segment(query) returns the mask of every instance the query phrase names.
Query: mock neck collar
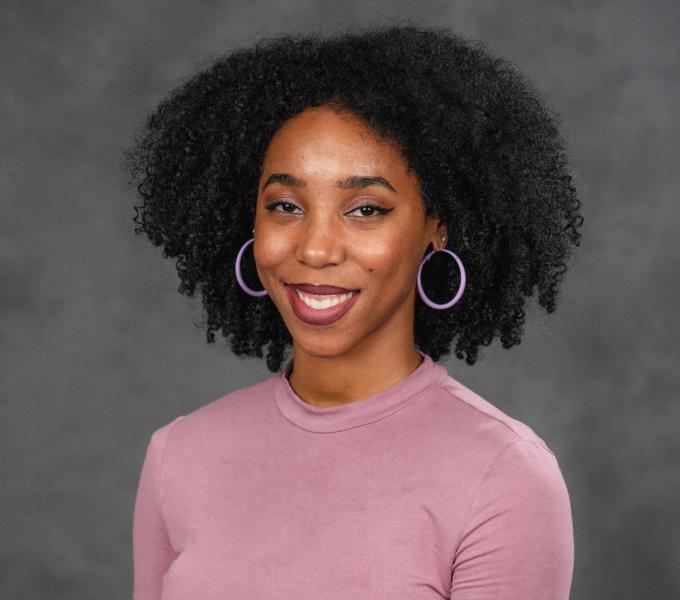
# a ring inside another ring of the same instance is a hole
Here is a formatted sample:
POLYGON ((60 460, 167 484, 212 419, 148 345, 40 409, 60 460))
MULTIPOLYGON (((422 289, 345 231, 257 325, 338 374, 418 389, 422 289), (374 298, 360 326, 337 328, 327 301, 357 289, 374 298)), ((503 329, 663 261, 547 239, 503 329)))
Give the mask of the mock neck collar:
POLYGON ((432 360, 430 356, 418 350, 424 361, 411 373, 385 390, 355 401, 329 407, 319 407, 310 404, 301 399, 293 389, 288 378, 292 369, 294 357, 289 358, 278 374, 274 375, 275 400, 279 409, 285 418, 307 431, 328 433, 340 431, 367 424, 380 420, 399 410, 430 388, 441 382, 448 374, 445 368, 432 360))

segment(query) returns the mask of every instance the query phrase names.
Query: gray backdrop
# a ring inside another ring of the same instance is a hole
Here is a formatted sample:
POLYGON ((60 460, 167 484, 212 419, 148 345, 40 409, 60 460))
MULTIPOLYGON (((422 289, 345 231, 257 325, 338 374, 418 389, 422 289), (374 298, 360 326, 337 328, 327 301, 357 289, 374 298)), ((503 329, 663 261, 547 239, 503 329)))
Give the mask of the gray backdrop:
POLYGON ((576 551, 572 599, 680 598, 679 565, 680 393, 678 328, 680 73, 680 5, 674 2, 406 1, 166 2, 100 1, 1 2, 0 6, 0 229, 0 391, 2 405, 0 439, 0 597, 42 599, 130 598, 131 591, 131 524, 134 494, 150 432, 180 415, 270 374, 258 360, 240 361, 221 345, 205 344, 199 303, 178 295, 174 266, 133 231, 133 196, 118 165, 134 128, 165 92, 214 53, 268 34, 408 18, 419 24, 447 24, 460 33, 483 40, 526 72, 560 112, 584 208, 583 243, 566 278, 556 314, 549 316, 531 306, 523 344, 507 352, 495 340, 473 368, 452 358, 447 370, 503 410, 533 427, 556 452, 572 499, 576 551))

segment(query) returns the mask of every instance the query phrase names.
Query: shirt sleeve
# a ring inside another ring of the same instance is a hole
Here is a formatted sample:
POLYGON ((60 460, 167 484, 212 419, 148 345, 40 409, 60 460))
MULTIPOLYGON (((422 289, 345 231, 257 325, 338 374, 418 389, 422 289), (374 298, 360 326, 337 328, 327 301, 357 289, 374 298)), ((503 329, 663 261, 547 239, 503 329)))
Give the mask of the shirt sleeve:
POLYGON ((133 600, 159 600, 161 597, 163 577, 172 562, 177 556, 170 541, 162 512, 161 470, 163 454, 171 422, 153 433, 148 444, 139 480, 134 509, 133 524, 133 600))
POLYGON ((574 543, 572 517, 569 495, 555 455, 537 442, 529 440, 517 440, 508 444, 494 462, 480 484, 472 503, 452 567, 451 600, 569 600, 574 561, 574 543))

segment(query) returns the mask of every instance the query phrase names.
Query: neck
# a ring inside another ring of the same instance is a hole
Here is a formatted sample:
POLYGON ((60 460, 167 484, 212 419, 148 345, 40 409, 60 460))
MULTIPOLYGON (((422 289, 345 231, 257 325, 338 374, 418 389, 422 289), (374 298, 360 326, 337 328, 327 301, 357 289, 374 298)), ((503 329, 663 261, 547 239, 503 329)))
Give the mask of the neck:
POLYGON ((292 371, 288 378, 290 385, 301 399, 313 406, 328 407, 347 403, 367 397, 388 388, 413 372, 422 364, 423 359, 411 338, 410 343, 388 343, 375 345, 369 349, 355 348, 351 352, 330 356, 313 355, 294 345, 292 371))

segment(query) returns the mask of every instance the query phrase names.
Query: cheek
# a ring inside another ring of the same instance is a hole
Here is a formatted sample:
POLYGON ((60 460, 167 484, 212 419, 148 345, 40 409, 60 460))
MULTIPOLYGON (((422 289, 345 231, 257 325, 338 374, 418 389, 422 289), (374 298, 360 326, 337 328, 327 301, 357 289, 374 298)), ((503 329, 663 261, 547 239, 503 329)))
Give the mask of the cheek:
POLYGON ((265 232, 259 238, 259 244, 257 241, 253 244, 258 269, 262 271, 267 271, 275 268, 284 262, 290 253, 290 243, 283 237, 269 234, 265 232))
POLYGON ((384 293, 389 290, 402 290, 410 276, 410 263, 411 259, 405 252, 403 244, 390 240, 381 241, 375 239, 370 242, 357 245, 353 252, 355 261, 362 266, 369 277, 368 281, 371 287, 384 293))

